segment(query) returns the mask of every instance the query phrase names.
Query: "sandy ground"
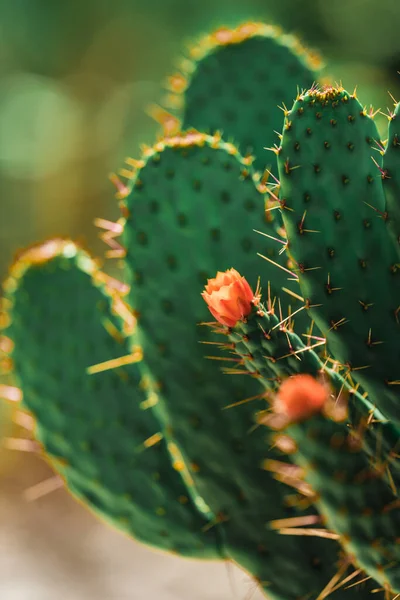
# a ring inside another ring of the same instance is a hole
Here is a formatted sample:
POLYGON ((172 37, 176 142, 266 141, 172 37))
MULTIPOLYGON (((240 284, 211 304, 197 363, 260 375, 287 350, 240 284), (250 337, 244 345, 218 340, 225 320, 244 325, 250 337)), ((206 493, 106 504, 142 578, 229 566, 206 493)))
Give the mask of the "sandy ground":
POLYGON ((100 522, 78 503, 63 488, 33 502, 27 502, 23 491, 51 475, 50 469, 36 455, 4 450, 0 453, 0 599, 5 600, 143 600, 148 599, 171 600, 259 600, 264 597, 257 589, 256 584, 232 564, 186 560, 156 552, 138 544, 100 522))

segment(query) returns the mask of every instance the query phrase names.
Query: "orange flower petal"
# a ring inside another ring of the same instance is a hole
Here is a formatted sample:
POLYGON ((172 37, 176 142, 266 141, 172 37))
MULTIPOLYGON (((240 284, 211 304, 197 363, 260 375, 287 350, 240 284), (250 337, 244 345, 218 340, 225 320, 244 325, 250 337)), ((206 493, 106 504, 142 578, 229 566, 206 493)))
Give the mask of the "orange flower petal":
POLYGON ((284 381, 280 388, 276 399, 278 411, 282 412, 293 422, 299 421, 310 417, 314 414, 320 412, 329 398, 330 391, 327 386, 308 374, 301 374, 289 378, 284 381))
POLYGON ((205 300, 213 316, 221 323, 229 327, 233 327, 237 322, 247 316, 251 311, 254 298, 254 294, 245 278, 240 275, 235 269, 230 269, 225 272, 218 272, 214 279, 209 279, 202 294, 203 299, 205 300))

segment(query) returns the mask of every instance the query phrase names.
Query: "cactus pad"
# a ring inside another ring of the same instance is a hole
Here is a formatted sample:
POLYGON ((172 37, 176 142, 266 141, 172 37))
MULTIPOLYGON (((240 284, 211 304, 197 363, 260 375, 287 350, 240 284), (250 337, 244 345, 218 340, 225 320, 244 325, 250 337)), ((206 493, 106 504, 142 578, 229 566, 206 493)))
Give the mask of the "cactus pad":
MULTIPOLYGON (((380 408, 384 415, 399 423, 399 399, 397 347, 400 339, 400 323, 398 317, 400 290, 400 274, 397 251, 388 233, 385 221, 385 199, 381 175, 371 158, 372 147, 379 138, 375 124, 354 96, 341 89, 329 88, 321 91, 314 89, 299 97, 293 107, 287 114, 278 161, 281 184, 280 197, 283 217, 289 241, 288 251, 294 262, 303 297, 311 315, 327 340, 330 353, 342 364, 346 376, 358 381, 369 394, 371 402, 380 408)), ((381 168, 381 156, 376 152, 377 164, 381 168)))
POLYGON ((266 167, 276 170, 276 162, 265 150, 266 146, 272 146, 277 125, 281 120, 281 103, 292 103, 298 89, 310 87, 318 75, 316 68, 320 63, 319 58, 306 50, 297 39, 289 35, 284 35, 275 27, 259 23, 245 23, 234 29, 220 29, 204 38, 190 49, 188 58, 182 61, 181 71, 169 79, 172 90, 184 91, 182 128, 186 129, 190 127, 213 134, 217 131, 223 132, 224 138, 235 143, 243 155, 254 154, 256 158, 255 167, 263 171, 266 167))
POLYGON ((5 287, 11 321, 5 333, 14 343, 13 359, 16 375, 23 392, 23 404, 37 420, 36 435, 50 459, 50 463, 65 479, 68 489, 107 521, 140 541, 158 548, 197 558, 221 558, 215 530, 207 528, 207 520, 197 511, 179 474, 172 466, 170 455, 151 409, 151 400, 141 388, 138 364, 129 364, 140 351, 130 350, 115 311, 121 310, 122 300, 107 293, 108 278, 101 273, 89 256, 69 241, 54 240, 26 251, 13 267, 5 287), (111 360, 120 367, 111 369, 93 366, 111 360))

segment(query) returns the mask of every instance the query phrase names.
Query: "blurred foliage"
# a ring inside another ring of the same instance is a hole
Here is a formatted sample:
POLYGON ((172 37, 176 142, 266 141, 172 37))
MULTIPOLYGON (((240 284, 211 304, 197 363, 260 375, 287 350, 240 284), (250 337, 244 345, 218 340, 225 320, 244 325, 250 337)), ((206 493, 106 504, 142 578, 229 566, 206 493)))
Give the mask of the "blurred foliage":
POLYGON ((45 0, 0 0, 0 182, 2 193, 0 208, 0 270, 2 275, 16 250, 21 246, 51 235, 69 235, 80 239, 85 238, 96 252, 103 252, 92 223, 95 216, 118 217, 118 209, 112 200, 114 191, 106 176, 121 165, 126 155, 138 155, 141 142, 151 143, 158 128, 143 111, 148 103, 161 98, 161 81, 169 73, 185 42, 214 27, 236 24, 245 18, 270 21, 298 34, 306 43, 319 49, 327 60, 333 79, 352 89, 357 84, 361 101, 385 109, 390 102, 387 92, 398 93, 397 70, 400 64, 397 25, 400 20, 400 4, 395 0, 337 0, 333 3, 322 0, 149 0, 69 0, 65 2, 45 0))

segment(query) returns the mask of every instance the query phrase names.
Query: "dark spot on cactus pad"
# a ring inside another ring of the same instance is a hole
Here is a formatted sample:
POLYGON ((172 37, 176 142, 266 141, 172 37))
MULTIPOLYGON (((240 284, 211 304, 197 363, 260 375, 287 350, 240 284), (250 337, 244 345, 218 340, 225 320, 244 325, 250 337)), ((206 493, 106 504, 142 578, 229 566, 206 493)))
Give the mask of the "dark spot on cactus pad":
POLYGON ((262 83, 267 82, 269 78, 269 73, 266 69, 264 72, 264 70, 262 71, 257 71, 255 74, 255 80, 262 83))
POLYGON ((174 307, 173 303, 170 300, 164 299, 161 302, 161 306, 163 310, 166 314, 171 314, 173 311, 174 313, 174 307))
POLYGON ((239 490, 237 497, 239 504, 243 506, 244 505, 249 504, 248 498, 246 496, 243 490, 239 490))
POLYGON ((200 429, 202 425, 202 421, 200 417, 198 415, 194 414, 192 415, 190 415, 188 419, 190 425, 195 429, 200 429))
POLYGON ((193 189, 196 191, 200 191, 202 188, 202 182, 199 180, 197 179, 192 182, 193 189))
POLYGON ((169 537, 169 532, 165 530, 160 530, 159 533, 160 537, 164 537, 163 538, 169 537))
POLYGON ((221 192, 220 196, 221 200, 225 203, 227 203, 231 201, 231 196, 229 192, 224 190, 224 191, 221 192))
POLYGON ((249 101, 253 100, 253 95, 249 90, 242 88, 237 91, 237 95, 240 100, 245 101, 249 101))
POLYGON ((342 175, 342 181, 344 185, 346 185, 350 182, 350 178, 346 175, 342 175))
POLYGON ((205 271, 200 271, 198 274, 198 280, 203 284, 206 282, 208 277, 209 277, 209 273, 208 273, 205 271))
POLYGON ((244 139, 243 142, 243 148, 245 148, 245 153, 251 153, 253 149, 252 139, 244 139))
POLYGON ((350 142, 347 143, 347 148, 351 151, 353 151, 355 146, 354 147, 354 143, 350 142))
POLYGON ((257 207, 255 202, 251 199, 249 199, 245 201, 244 206, 246 210, 250 212, 254 211, 257 207))
POLYGON ((166 261, 168 265, 171 270, 175 270, 177 267, 177 261, 176 257, 172 255, 168 255, 166 259, 166 261))
POLYGON ((140 245, 144 246, 148 244, 148 238, 147 234, 143 231, 139 231, 137 235, 137 240, 140 245))
POLYGON ((167 344, 163 343, 159 343, 157 346, 159 353, 163 356, 167 356, 169 352, 169 349, 167 344))
POLYGON ((215 241, 219 241, 221 238, 221 233, 220 229, 216 228, 214 228, 210 230, 210 234, 211 240, 215 241))
POLYGON ((233 110, 229 108, 227 108, 223 110, 222 113, 223 118, 227 121, 231 123, 236 121, 237 119, 237 113, 233 110))
POLYGON ((159 212, 160 208, 158 201, 154 200, 150 202, 150 208, 149 208, 151 213, 156 214, 159 212))
POLYGON ((199 108, 205 108, 209 102, 209 98, 208 97, 203 95, 199 95, 196 99, 195 101, 195 105, 199 108))
POLYGON ((253 245, 251 240, 249 238, 245 238, 241 240, 241 246, 244 251, 244 252, 248 252, 252 249, 253 245))
POLYGON ((168 168, 165 173, 165 175, 166 179, 170 180, 174 178, 175 176, 175 170, 171 168, 168 168))
POLYGON ((270 122, 270 118, 269 114, 265 111, 260 111, 257 116, 257 121, 262 125, 266 125, 270 122))
POLYGON ((210 95, 215 97, 216 98, 220 96, 221 96, 223 90, 222 85, 218 83, 215 83, 210 86, 210 95))
POLYGON ((240 454, 244 452, 244 446, 242 441, 240 440, 233 440, 232 443, 232 448, 235 453, 240 454))
POLYGON ((311 563, 311 567, 315 570, 321 570, 323 566, 321 559, 318 557, 313 557, 310 562, 311 563))
POLYGON ((181 213, 177 215, 177 217, 178 225, 181 227, 185 227, 187 224, 187 217, 182 213, 181 213))
POLYGON ((329 149, 331 146, 330 142, 326 141, 324 141, 324 147, 325 149, 329 149))

